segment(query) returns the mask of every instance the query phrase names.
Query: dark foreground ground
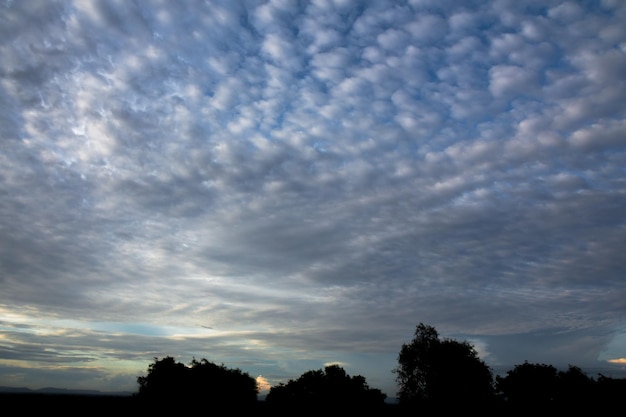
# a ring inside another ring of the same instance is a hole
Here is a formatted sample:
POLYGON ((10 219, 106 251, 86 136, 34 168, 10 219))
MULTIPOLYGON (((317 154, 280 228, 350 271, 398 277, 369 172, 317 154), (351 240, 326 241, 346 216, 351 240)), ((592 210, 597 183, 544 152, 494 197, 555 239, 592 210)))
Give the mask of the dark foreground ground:
POLYGON ((157 404, 141 400, 132 396, 84 395, 60 394, 0 393, 0 412, 15 415, 43 414, 65 416, 105 415, 144 415, 151 414, 158 415, 163 413, 177 415, 208 415, 217 416, 248 415, 257 417, 268 416, 276 417, 325 413, 323 414, 354 416, 424 416, 455 415, 466 416, 472 414, 479 414, 483 417, 492 416, 526 416, 530 414, 593 413, 592 415, 604 414, 614 408, 614 404, 599 402, 580 404, 540 406, 512 407, 506 404, 493 404, 487 407, 476 407, 469 409, 461 404, 442 404, 432 407, 409 410, 397 405, 389 404, 373 409, 355 408, 351 409, 327 407, 317 409, 292 407, 275 408, 261 400, 252 406, 242 407, 235 404, 212 404, 202 400, 182 404, 164 399, 157 404))
MULTIPOLYGON (((179 404, 165 400, 157 404, 150 403, 131 396, 85 395, 62 394, 0 393, 0 414, 11 410, 11 415, 20 415, 41 414, 65 416, 105 415, 144 415, 151 414, 158 415, 164 413, 174 415, 208 415, 217 416, 248 415, 257 417, 266 416, 282 416, 307 415, 311 410, 300 410, 292 408, 283 408, 277 409, 260 400, 252 406, 243 407, 235 404, 209 404, 199 399, 193 403, 179 404)), ((400 416, 399 407, 395 405, 386 405, 376 410, 371 410, 364 415, 383 416, 400 416)), ((356 410, 340 410, 346 413, 356 410)), ((358 410, 360 415, 364 410, 358 410)))

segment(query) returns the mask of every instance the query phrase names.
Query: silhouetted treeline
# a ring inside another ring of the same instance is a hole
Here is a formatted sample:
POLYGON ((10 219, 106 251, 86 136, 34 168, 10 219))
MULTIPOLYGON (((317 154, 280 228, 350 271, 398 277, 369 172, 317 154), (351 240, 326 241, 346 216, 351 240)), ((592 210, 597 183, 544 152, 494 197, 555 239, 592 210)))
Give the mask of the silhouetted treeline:
MULTIPOLYGON (((516 366, 504 375, 494 376, 492 370, 479 358, 474 346, 467 342, 441 338, 434 327, 421 323, 416 327, 414 339, 402 346, 398 356, 398 367, 391 371, 396 374, 399 389, 397 396, 399 402, 396 406, 386 403, 386 395, 378 389, 369 387, 364 376, 350 376, 338 365, 328 366, 324 369, 307 371, 298 378, 272 387, 262 405, 266 411, 325 410, 344 410, 376 412, 380 414, 412 414, 419 411, 432 412, 473 410, 485 413, 580 410, 587 406, 596 411, 608 409, 626 394, 626 379, 612 379, 601 374, 596 380, 590 377, 579 368, 570 365, 568 369, 560 371, 551 365, 524 362, 516 366)), ((149 399, 149 403, 159 403, 165 399, 185 403, 200 398, 212 402, 226 402, 239 406, 259 404, 256 400, 258 389, 253 379, 246 373, 213 364, 205 359, 199 362, 194 359, 189 367, 175 362, 174 358, 167 357, 150 365, 147 376, 138 378, 140 388, 137 397, 149 399), (236 395, 229 390, 238 390, 236 395)))
POLYGON ((205 359, 185 365, 168 356, 162 359, 154 358, 146 375, 137 377, 139 391, 129 397, 89 397, 85 396, 10 394, 0 395, 0 401, 6 408, 13 407, 22 414, 36 410, 62 410, 65 415, 83 415, 88 412, 162 413, 197 414, 254 413, 258 415, 296 415, 319 412, 377 415, 439 415, 455 413, 479 412, 483 415, 502 415, 538 413, 605 413, 619 407, 626 396, 626 379, 615 379, 601 374, 594 379, 575 366, 570 365, 567 370, 558 370, 552 365, 526 362, 516 365, 504 375, 494 376, 492 371, 478 356, 474 347, 468 342, 441 338, 434 327, 419 323, 412 341, 402 345, 398 358, 398 366, 394 370, 399 389, 397 396, 399 403, 386 403, 386 396, 381 390, 369 387, 364 376, 350 376, 338 365, 328 366, 324 369, 307 371, 298 378, 272 387, 264 401, 258 401, 258 384, 247 372, 212 363, 205 359))
POLYGON ((459 411, 471 409, 480 412, 535 412, 548 411, 559 412, 588 410, 598 412, 616 406, 626 395, 626 379, 614 379, 601 375, 596 379, 589 377, 580 368, 570 365, 566 371, 558 371, 553 365, 526 363, 515 366, 504 375, 494 377, 491 369, 478 356, 473 346, 468 342, 441 338, 434 327, 420 323, 416 328, 413 340, 403 345, 398 356, 398 366, 395 370, 399 387, 398 398, 402 407, 407 410, 440 410, 459 411))
POLYGON ((584 409, 591 411, 611 410, 615 407, 622 404, 626 394, 626 379, 615 379, 601 374, 595 379, 587 375, 578 367, 569 364, 568 370, 557 370, 554 366, 547 364, 525 362, 516 366, 505 375, 496 377, 494 386, 498 401, 505 404, 511 409, 523 411, 527 410, 550 409, 556 411, 580 411, 584 409))
POLYGON ((238 369, 229 369, 223 365, 219 366, 204 359, 200 361, 193 360, 189 367, 177 361, 172 357, 168 356, 149 365, 147 375, 138 377, 139 390, 135 397, 142 405, 153 410, 176 404, 184 408, 199 401, 208 404, 221 404, 229 410, 282 413, 291 413, 295 410, 350 410, 373 411, 385 407, 386 395, 378 389, 370 388, 362 375, 350 376, 338 365, 327 366, 324 370, 308 371, 297 379, 272 387, 264 402, 257 401, 258 389, 255 379, 238 369))

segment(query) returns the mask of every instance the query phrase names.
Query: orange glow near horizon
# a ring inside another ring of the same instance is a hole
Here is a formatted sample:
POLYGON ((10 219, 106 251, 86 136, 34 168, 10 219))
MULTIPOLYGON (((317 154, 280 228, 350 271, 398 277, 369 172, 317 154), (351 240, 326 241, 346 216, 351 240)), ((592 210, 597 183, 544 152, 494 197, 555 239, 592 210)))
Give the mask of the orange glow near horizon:
POLYGON ((256 379, 258 386, 260 392, 264 391, 268 391, 271 387, 271 385, 267 379, 261 375, 259 375, 256 379))

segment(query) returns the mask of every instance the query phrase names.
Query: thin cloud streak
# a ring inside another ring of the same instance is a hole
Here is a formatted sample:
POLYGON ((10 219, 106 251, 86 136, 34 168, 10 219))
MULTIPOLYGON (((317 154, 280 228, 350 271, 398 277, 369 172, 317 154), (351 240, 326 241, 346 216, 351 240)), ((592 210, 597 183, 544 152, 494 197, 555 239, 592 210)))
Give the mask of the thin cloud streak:
POLYGON ((590 6, 562 1, 513 3, 398 1, 230 2, 135 3, 58 1, 37 5, 10 1, 0 6, 0 195, 0 385, 85 387, 115 391, 136 388, 135 379, 156 356, 172 355, 183 361, 204 357, 263 377, 262 382, 275 385, 332 361, 393 397, 395 357, 419 321, 433 325, 443 334, 474 341, 488 362, 505 370, 526 359, 618 373, 623 352, 626 230, 625 130, 626 7, 608 0, 590 6))

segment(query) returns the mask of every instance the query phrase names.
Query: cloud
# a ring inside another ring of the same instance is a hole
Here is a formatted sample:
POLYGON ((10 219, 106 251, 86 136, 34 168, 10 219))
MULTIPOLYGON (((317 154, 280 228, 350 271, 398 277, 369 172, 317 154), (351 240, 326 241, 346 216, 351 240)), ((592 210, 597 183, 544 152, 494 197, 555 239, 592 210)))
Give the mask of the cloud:
POLYGON ((259 392, 269 392, 269 391, 272 386, 268 380, 264 377, 260 375, 256 377, 256 381, 258 385, 259 389, 259 392))
POLYGON ((498 98, 510 94, 520 93, 524 91, 527 91, 533 87, 533 78, 532 74, 520 67, 508 65, 498 65, 490 68, 490 84, 489 88, 492 94, 498 98))
MULTIPOLYGON (((127 366, 144 368, 154 355, 203 356, 233 364, 250 364, 250 345, 256 357, 249 370, 273 382, 334 361, 359 368, 369 380, 364 364, 376 353, 392 368, 395 355, 418 321, 434 325, 444 333, 472 337, 489 360, 504 365, 527 358, 545 361, 567 358, 593 364, 623 318, 620 253, 624 252, 624 105, 624 8, 619 4, 477 4, 450 2, 308 2, 183 3, 179 6, 52 2, 38 8, 18 1, 4 5, 0 26, 0 133, 4 139, 0 156, 0 274, 2 311, 25 314, 18 320, 5 320, 3 337, 16 347, 4 349, 6 375, 59 360, 67 361, 66 375, 72 375, 85 362, 95 365, 84 373, 100 381, 119 355, 127 366), (196 324, 205 323, 216 330, 207 333, 196 324), (65 331, 76 345, 57 336, 65 331), (87 353, 70 353, 84 345, 87 353)), ((118 368, 110 382, 132 373, 118 368)))

